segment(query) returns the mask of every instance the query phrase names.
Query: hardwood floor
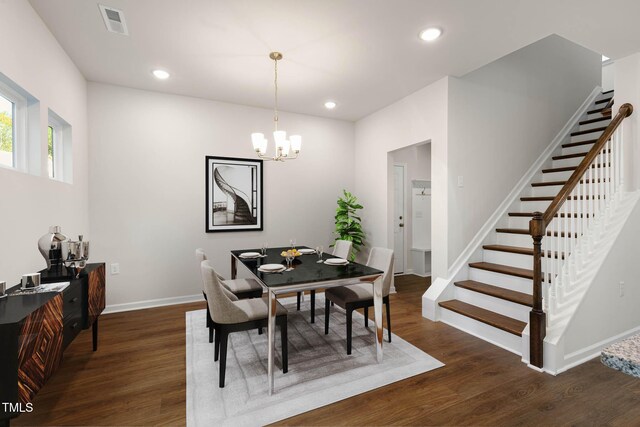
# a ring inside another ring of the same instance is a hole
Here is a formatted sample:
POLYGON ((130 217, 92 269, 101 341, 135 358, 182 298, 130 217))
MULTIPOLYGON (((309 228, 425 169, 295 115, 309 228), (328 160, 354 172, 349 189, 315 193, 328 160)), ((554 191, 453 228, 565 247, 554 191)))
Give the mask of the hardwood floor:
MULTIPOLYGON (((421 315, 421 297, 428 284, 415 275, 396 278, 397 293, 391 296, 393 332, 445 363, 445 367, 282 421, 281 425, 622 425, 640 425, 640 380, 605 367, 596 359, 555 377, 535 372, 524 365, 517 356, 449 326, 424 319, 421 315)), ((204 308, 204 303, 195 303, 101 316, 100 351, 91 352, 91 331, 83 331, 67 350, 59 370, 34 400, 34 413, 21 415, 12 425, 185 425, 185 311, 204 308)))

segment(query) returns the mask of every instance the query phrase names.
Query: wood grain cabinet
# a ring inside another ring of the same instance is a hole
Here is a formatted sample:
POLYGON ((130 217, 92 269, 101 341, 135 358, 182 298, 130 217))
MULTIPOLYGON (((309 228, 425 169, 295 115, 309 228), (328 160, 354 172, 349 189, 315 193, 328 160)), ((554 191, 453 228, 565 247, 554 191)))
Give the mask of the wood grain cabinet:
MULTIPOLYGON (((61 293, 50 292, 25 295, 12 295, 0 301, 0 425, 8 425, 10 419, 27 410, 35 395, 55 372, 62 360, 64 350, 82 330, 91 327, 93 331, 93 352, 98 348, 98 318, 105 307, 105 263, 88 264, 78 279, 74 278, 72 273, 63 268, 55 271, 41 271, 43 283, 49 283, 70 281, 70 285, 61 293)), ((9 293, 20 288, 17 286, 10 289, 9 293)))

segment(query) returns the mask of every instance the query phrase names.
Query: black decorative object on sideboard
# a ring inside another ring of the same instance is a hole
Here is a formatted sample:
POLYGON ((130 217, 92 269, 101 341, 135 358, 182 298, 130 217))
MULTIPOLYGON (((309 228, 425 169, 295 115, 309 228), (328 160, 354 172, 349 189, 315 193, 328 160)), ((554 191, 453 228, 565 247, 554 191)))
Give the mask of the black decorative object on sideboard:
POLYGON ((61 292, 45 292, 15 295, 10 294, 19 290, 19 285, 7 290, 8 297, 0 300, 0 374, 0 426, 8 425, 10 418, 14 418, 27 408, 36 394, 53 374, 61 363, 63 352, 82 329, 93 328, 93 352, 98 348, 98 318, 105 307, 105 288, 106 280, 104 263, 93 263, 88 265, 77 279, 75 271, 61 266, 40 272, 42 284, 62 282, 71 283, 61 292))

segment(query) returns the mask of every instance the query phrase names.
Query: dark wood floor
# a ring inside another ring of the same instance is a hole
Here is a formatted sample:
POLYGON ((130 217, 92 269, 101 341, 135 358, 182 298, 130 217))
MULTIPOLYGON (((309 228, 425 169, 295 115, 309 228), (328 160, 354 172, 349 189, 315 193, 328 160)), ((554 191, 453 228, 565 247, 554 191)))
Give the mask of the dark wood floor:
MULTIPOLYGON (((391 299, 394 332, 445 363, 445 367, 285 420, 282 425, 573 425, 640 425, 640 380, 605 367, 596 359, 555 377, 529 370, 517 356, 441 323, 435 323, 421 317, 421 296, 428 284, 414 275, 396 279, 397 292, 391 299)), ((204 303, 189 304, 102 316, 100 351, 91 353, 90 331, 84 331, 68 349, 60 369, 34 400, 34 413, 21 415, 13 425, 185 425, 185 311, 204 308, 204 303)))

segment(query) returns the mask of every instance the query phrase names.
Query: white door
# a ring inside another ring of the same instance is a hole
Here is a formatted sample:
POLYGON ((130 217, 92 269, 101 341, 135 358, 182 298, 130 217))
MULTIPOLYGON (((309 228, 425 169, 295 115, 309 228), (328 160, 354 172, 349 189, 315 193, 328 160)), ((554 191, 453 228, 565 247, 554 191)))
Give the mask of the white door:
POLYGON ((394 239, 394 273, 404 273, 405 245, 405 214, 404 210, 405 202, 405 167, 401 165, 394 165, 394 211, 393 215, 394 239))

